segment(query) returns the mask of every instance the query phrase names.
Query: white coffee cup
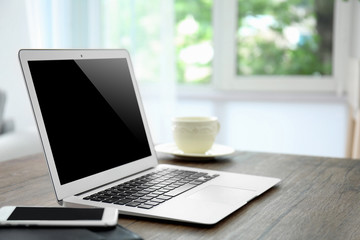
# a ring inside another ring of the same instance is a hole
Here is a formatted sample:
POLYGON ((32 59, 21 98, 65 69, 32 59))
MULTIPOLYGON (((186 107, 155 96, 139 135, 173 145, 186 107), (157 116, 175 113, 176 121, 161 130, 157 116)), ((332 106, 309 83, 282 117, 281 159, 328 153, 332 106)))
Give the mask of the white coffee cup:
POLYGON ((210 150, 220 129, 220 125, 216 117, 177 117, 172 120, 172 129, 174 140, 178 148, 185 153, 192 153, 201 154, 205 153, 210 150))

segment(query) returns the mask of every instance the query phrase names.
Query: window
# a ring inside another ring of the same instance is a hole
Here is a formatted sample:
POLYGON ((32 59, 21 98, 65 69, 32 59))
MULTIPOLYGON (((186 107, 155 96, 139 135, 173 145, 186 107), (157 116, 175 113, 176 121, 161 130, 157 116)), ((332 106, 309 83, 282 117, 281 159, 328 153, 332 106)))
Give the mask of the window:
POLYGON ((31 13, 30 24, 34 40, 34 47, 51 48, 81 48, 85 47, 96 48, 125 48, 130 51, 139 81, 150 83, 164 82, 175 78, 177 83, 185 85, 205 85, 214 84, 216 88, 248 90, 318 91, 341 92, 346 64, 346 55, 349 50, 347 44, 341 43, 348 38, 346 26, 350 12, 349 4, 342 0, 202 0, 144 1, 123 0, 76 2, 69 0, 58 2, 39 1, 35 4, 28 4, 31 13), (320 14, 325 16, 324 25, 319 25, 320 14))
POLYGON ((254 91, 263 90, 290 91, 322 91, 333 92, 340 89, 344 79, 344 58, 347 50, 345 44, 341 44, 341 36, 345 36, 347 29, 341 26, 349 11, 342 1, 319 0, 256 0, 252 1, 240 0, 230 0, 226 1, 214 0, 214 66, 214 74, 213 78, 218 87, 225 89, 238 89, 254 91))
POLYGON ((212 38, 213 38, 212 15, 212 0, 175 0, 175 33, 176 56, 177 78, 177 83, 208 83, 211 81, 212 71, 213 49, 212 38))
POLYGON ((326 76, 332 74, 332 53, 334 0, 289 0, 285 1, 275 0, 270 0, 266 1, 262 0, 255 1, 237 0, 237 7, 236 51, 236 72, 238 76, 259 75, 287 75, 326 76))

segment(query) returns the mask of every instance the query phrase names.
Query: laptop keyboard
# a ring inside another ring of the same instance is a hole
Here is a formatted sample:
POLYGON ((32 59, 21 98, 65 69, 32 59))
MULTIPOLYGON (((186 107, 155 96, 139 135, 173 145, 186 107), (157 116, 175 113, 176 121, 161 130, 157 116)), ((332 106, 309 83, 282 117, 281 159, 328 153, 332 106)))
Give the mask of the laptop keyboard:
POLYGON ((217 174, 211 175, 207 173, 169 168, 159 170, 118 185, 83 198, 85 200, 116 204, 146 209, 150 209, 162 203, 212 179, 220 175, 217 174))

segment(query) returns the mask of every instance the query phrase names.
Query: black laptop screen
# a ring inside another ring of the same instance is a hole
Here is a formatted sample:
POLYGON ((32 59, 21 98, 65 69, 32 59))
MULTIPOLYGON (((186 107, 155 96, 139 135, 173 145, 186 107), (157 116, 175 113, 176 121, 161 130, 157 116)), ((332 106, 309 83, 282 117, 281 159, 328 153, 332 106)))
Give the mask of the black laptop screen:
POLYGON ((128 64, 126 59, 86 59, 82 60, 53 60, 29 61, 29 65, 50 145, 61 184, 65 184, 130 162, 138 160, 151 155, 150 149, 130 73, 128 64))

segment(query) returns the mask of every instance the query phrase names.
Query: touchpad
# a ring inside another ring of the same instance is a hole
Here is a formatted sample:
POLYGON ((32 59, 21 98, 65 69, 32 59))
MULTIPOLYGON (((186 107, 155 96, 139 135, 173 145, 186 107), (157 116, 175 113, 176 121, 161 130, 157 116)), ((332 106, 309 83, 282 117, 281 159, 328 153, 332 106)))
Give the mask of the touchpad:
POLYGON ((194 199, 205 201, 218 202, 218 203, 231 204, 229 205, 235 204, 241 202, 248 202, 248 201, 256 196, 256 192, 251 190, 237 188, 222 186, 214 185, 210 185, 189 196, 189 198, 194 199))

